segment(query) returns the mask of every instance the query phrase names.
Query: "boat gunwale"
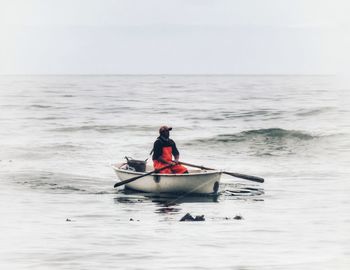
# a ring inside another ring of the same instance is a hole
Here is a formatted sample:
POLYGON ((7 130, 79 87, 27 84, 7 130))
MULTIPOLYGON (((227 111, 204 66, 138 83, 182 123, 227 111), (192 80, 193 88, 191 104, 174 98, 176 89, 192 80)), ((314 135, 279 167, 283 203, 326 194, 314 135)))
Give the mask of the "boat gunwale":
MULTIPOLYGON (((185 177, 192 176, 205 175, 216 174, 220 174, 223 172, 220 170, 209 170, 207 171, 203 171, 192 173, 186 174, 166 174, 160 173, 162 174, 156 173, 151 174, 148 176, 159 176, 178 177, 185 177)), ((115 171, 124 173, 132 175, 144 175, 150 172, 145 171, 147 172, 139 172, 122 169, 116 166, 118 164, 112 164, 111 166, 115 171)))

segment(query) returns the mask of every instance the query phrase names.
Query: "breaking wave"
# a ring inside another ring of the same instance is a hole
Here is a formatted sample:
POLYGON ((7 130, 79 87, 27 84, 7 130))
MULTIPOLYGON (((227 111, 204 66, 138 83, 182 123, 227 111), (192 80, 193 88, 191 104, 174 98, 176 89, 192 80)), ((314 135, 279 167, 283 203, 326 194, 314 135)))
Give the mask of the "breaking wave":
POLYGON ((311 140, 318 137, 301 131, 291 130, 287 130, 279 128, 269 128, 267 129, 262 129, 250 130, 237 133, 233 134, 221 134, 211 138, 197 140, 197 142, 208 143, 230 143, 250 141, 259 140, 286 140, 288 139, 305 141, 306 140, 311 140))
POLYGON ((186 143, 187 147, 206 148, 210 147, 212 149, 218 148, 225 152, 244 153, 254 156, 275 156, 295 154, 301 151, 305 151, 311 147, 312 147, 314 140, 321 137, 301 131, 281 129, 282 128, 269 128, 267 129, 260 129, 244 131, 232 134, 220 134, 214 137, 197 139, 186 143))

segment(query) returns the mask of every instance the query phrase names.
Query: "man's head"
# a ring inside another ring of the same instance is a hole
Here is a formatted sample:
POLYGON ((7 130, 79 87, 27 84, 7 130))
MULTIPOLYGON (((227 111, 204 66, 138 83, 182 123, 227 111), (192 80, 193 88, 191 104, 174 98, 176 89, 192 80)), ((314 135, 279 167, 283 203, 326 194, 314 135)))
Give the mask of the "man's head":
POLYGON ((172 127, 165 126, 161 126, 159 130, 159 134, 164 137, 167 138, 169 138, 169 131, 172 130, 172 127))

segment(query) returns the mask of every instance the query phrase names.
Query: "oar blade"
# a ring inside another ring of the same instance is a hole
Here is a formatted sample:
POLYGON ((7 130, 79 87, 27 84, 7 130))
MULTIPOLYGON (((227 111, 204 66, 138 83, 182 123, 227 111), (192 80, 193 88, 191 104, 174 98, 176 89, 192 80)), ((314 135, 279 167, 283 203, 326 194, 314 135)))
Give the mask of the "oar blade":
POLYGON ((130 182, 126 181, 120 181, 122 182, 118 182, 114 184, 114 188, 124 185, 130 182))
POLYGON ((124 185, 128 183, 129 182, 123 181, 119 181, 121 182, 118 182, 114 184, 114 188, 116 188, 116 187, 124 185))
POLYGON ((222 172, 224 173, 235 177, 244 179, 256 182, 263 183, 264 183, 264 179, 260 177, 248 175, 238 173, 226 172, 222 172))
POLYGON ((125 184, 121 182, 118 182, 114 184, 114 188, 118 187, 125 184))

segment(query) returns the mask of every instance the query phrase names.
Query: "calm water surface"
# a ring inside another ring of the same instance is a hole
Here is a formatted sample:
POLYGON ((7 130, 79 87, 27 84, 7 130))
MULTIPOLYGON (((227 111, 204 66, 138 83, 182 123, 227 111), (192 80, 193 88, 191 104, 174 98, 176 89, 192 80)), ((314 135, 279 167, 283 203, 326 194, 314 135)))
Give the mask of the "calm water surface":
POLYGON ((0 266, 4 269, 246 269, 350 269, 350 166, 350 96, 349 87, 328 76, 1 76, 0 81, 0 211, 1 219, 0 266), (172 137, 177 143, 183 161, 264 177, 266 182, 261 184, 223 176, 220 195, 216 197, 158 196, 114 190, 113 185, 117 180, 109 164, 123 160, 124 155, 146 160, 160 125, 165 124, 173 126, 172 137), (194 215, 205 215, 205 222, 178 222, 188 212, 194 215), (242 215, 242 220, 233 219, 237 215, 242 215))

